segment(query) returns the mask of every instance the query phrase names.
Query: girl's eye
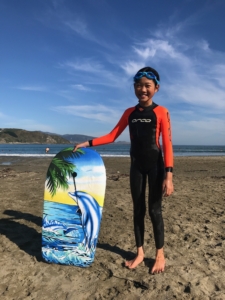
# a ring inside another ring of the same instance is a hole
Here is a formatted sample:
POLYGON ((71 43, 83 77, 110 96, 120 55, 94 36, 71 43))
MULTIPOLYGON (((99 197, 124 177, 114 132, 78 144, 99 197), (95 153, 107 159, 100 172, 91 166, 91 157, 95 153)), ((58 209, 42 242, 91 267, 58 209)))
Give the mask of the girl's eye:
POLYGON ((150 86, 152 85, 146 85, 136 84, 136 88, 139 89, 143 87, 148 88, 152 87, 150 86))

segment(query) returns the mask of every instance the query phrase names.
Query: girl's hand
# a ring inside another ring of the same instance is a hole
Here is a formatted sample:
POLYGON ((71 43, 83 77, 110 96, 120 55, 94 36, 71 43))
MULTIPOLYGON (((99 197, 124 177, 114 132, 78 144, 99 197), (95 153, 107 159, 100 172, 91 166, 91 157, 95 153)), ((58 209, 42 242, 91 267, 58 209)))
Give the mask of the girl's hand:
POLYGON ((173 193, 174 189, 174 188, 172 180, 172 174, 171 172, 167 172, 166 175, 166 177, 163 182, 163 196, 168 197, 166 196, 170 196, 173 193))
POLYGON ((84 142, 74 146, 73 152, 74 152, 79 148, 84 147, 88 147, 89 146, 89 142, 87 141, 85 142, 84 142))

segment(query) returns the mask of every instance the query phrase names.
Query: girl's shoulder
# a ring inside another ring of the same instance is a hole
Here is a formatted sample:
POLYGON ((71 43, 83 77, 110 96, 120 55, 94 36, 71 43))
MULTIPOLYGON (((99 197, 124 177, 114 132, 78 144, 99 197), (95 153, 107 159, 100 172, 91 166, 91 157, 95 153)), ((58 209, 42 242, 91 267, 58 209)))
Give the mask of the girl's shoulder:
POLYGON ((165 113, 169 112, 167 108, 163 106, 156 104, 157 106, 156 105, 155 110, 160 111, 164 113, 165 113))
POLYGON ((128 111, 136 109, 137 105, 130 107, 125 110, 126 111, 128 111))
POLYGON ((137 108, 135 107, 137 106, 132 106, 134 107, 130 107, 125 110, 124 113, 125 114, 127 115, 128 113, 128 115, 137 108))

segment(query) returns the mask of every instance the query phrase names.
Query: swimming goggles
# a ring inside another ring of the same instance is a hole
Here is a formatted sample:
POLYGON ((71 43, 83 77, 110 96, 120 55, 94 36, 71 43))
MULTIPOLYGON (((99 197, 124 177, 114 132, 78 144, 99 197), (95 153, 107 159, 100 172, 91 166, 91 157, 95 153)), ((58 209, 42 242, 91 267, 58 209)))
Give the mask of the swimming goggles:
POLYGON ((150 72, 139 72, 134 76, 134 80, 135 82, 140 79, 144 76, 148 78, 148 79, 152 79, 155 80, 158 85, 160 85, 160 81, 158 80, 157 79, 157 78, 154 73, 150 72))

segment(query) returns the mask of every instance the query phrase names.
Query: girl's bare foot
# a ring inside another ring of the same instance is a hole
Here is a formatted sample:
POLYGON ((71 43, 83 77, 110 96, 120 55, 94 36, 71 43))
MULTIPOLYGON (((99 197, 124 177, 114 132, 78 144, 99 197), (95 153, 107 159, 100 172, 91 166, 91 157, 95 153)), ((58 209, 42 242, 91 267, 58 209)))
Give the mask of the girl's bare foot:
POLYGON ((137 253, 136 257, 132 260, 128 261, 125 262, 125 266, 131 269, 133 269, 137 267, 144 259, 144 251, 142 246, 137 248, 137 253))
POLYGON ((164 255, 163 248, 159 249, 157 249, 156 252, 156 257, 155 262, 152 268, 151 273, 152 274, 162 273, 165 269, 165 259, 164 255))
POLYGON ((125 262, 125 266, 131 269, 137 268, 136 267, 144 260, 144 256, 140 255, 137 255, 133 260, 127 261, 125 262))

